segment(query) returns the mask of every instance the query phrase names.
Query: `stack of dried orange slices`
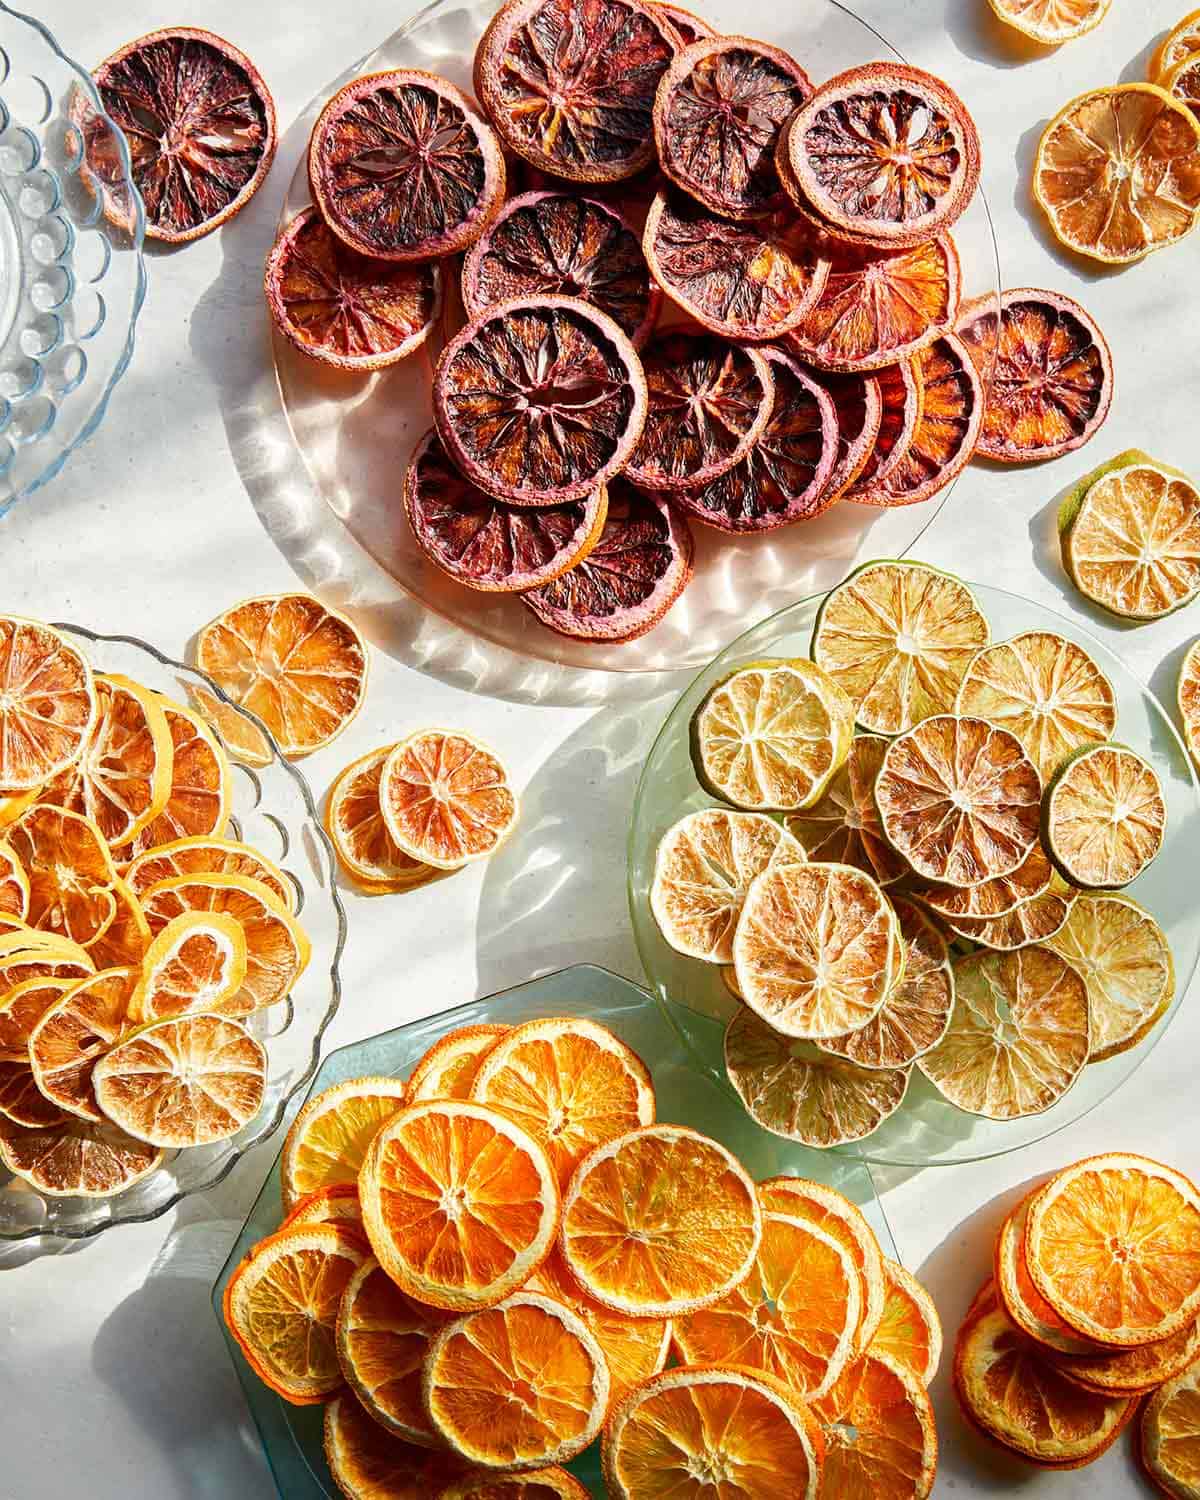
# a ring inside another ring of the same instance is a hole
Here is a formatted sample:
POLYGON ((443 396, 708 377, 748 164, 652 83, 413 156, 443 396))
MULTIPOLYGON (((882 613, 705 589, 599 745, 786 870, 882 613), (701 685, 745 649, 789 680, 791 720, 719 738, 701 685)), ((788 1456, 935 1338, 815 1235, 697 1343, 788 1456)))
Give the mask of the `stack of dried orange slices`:
POLYGON ((1140 1452, 1145 1471, 1162 1492, 1178 1500, 1194 1497, 1200 1439, 1200 1193, 1183 1174, 1140 1156, 1113 1152, 1077 1162, 1033 1189, 1006 1219, 996 1240, 994 1274, 977 1295, 958 1334, 954 1367, 955 1391, 970 1426, 1007 1451, 1043 1469, 1070 1469, 1092 1463, 1108 1449, 1141 1409, 1140 1452))
POLYGON ((288 1134, 280 1164, 284 1217, 278 1232, 255 1245, 227 1282, 225 1320, 256 1373, 289 1402, 326 1403, 325 1452, 334 1481, 349 1500, 407 1500, 419 1491, 434 1500, 503 1496, 584 1500, 588 1492, 564 1467, 599 1438, 604 1476, 613 1500, 700 1496, 713 1487, 748 1499, 921 1500, 932 1491, 938 1449, 927 1387, 939 1364, 942 1330, 928 1294, 906 1270, 884 1256, 863 1213, 834 1189, 786 1175, 756 1185, 725 1146, 689 1128, 658 1122, 652 1077, 639 1058, 609 1029, 585 1018, 549 1017, 514 1027, 475 1024, 445 1034, 417 1064, 408 1079, 362 1078, 336 1085, 307 1103, 288 1134))
POLYGON ((1044 1112, 1067 1092, 1087 1066, 1134 1047, 1159 1023, 1174 997, 1173 956, 1161 927, 1123 891, 1155 858, 1164 840, 1166 809, 1157 773, 1139 752, 1114 741, 1118 713, 1112 684, 1084 648, 1056 634, 1033 630, 996 644, 968 586, 922 563, 882 561, 863 566, 827 595, 817 616, 809 658, 746 662, 710 688, 691 721, 692 757, 699 782, 718 804, 686 814, 660 839, 649 901, 666 943, 698 961, 719 965, 741 1007, 725 1034, 727 1076, 757 1122, 782 1136, 821 1148, 862 1140, 902 1105, 914 1065, 953 1106, 997 1121, 1044 1112))
POLYGON ((46 1195, 102 1197, 120 1192, 158 1167, 165 1151, 207 1144, 232 1136, 257 1114, 265 1093, 267 1056, 253 1017, 285 998, 308 962, 310 945, 295 915, 295 888, 288 877, 255 849, 225 837, 230 807, 230 771, 223 746, 199 714, 123 676, 96 673, 68 636, 35 621, 0 615, 0 1164, 46 1195))

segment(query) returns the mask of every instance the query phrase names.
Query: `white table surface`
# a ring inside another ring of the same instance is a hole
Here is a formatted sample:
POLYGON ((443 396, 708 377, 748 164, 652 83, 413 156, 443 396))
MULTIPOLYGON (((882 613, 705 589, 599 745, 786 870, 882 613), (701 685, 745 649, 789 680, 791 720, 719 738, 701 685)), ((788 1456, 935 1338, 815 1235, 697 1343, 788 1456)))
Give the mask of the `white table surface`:
MULTIPOLYGON (((350 927, 342 1008, 328 1035, 333 1046, 581 959, 640 977, 624 900, 624 833, 641 758, 670 701, 580 709, 471 692, 471 657, 437 677, 414 668, 412 612, 318 505, 281 511, 247 457, 245 400, 269 360, 260 290, 262 256, 301 143, 291 136, 258 200, 226 230, 178 254, 150 255, 150 287, 134 360, 102 428, 48 491, 12 513, 0 530, 0 604, 7 610, 138 633, 179 654, 198 625, 237 597, 309 585, 352 611, 376 645, 365 710, 341 741, 303 764, 319 794, 349 758, 425 722, 464 726, 496 744, 525 793, 523 825, 494 864, 407 897, 372 902, 347 892, 350 927)), ((277 1147, 259 1149, 221 1187, 149 1225, 120 1229, 76 1251, 0 1271, 0 1500, 53 1500, 200 1497, 267 1500, 275 1493, 209 1305, 210 1287, 277 1147)), ((1007 473, 971 468, 920 547, 925 560, 1079 614, 1050 544, 1055 496, 1093 463, 1135 443, 1200 476, 1196 351, 1200 346, 1199 237, 1120 273, 1094 272, 1056 252, 1028 198, 1029 167, 1042 126, 1066 99, 1096 84, 1142 77, 1153 44, 1185 8, 1182 0, 1119 0, 1099 31, 1052 54, 1031 51, 992 21, 984 0, 858 0, 858 8, 915 62, 944 74, 969 100, 985 145, 984 182, 998 226, 1005 284, 1054 286, 1082 298, 1106 330, 1116 358, 1117 396, 1109 424, 1091 450, 1048 467, 1007 473)), ((1149 1153, 1200 1177, 1195 1084, 1200 1014, 1185 1006, 1170 1035, 1121 1095, 1039 1149, 969 1167, 878 1175, 900 1254, 931 1288, 950 1336, 989 1264, 990 1236, 1027 1181, 1072 1159, 1114 1147, 1149 1153)), ((192 1, 182 17, 156 0, 41 0, 40 13, 72 55, 89 62, 154 26, 184 19, 230 36, 254 58, 274 91, 283 132, 330 77, 380 41, 408 12, 403 0, 192 1)), ((1141 1488, 1125 1442, 1091 1470, 1042 1477, 1008 1463, 965 1435, 943 1375, 935 1390, 943 1455, 937 1495, 1132 1496, 1141 1488)), ((1090 626, 1167 699, 1184 647, 1200 629, 1199 606, 1162 622, 1123 632, 1092 616, 1090 626)))

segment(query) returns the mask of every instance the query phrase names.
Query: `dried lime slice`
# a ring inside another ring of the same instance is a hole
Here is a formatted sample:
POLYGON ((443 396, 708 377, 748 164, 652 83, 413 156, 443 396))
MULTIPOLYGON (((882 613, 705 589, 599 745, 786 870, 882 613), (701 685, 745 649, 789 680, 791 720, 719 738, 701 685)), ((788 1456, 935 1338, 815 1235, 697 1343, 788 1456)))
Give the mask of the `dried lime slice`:
POLYGON ((1035 845, 1021 865, 1009 875, 994 878, 977 885, 962 887, 924 882, 914 886, 913 894, 934 913, 949 922, 958 919, 989 920, 1005 916, 1023 902, 1032 900, 1047 890, 1054 875, 1053 867, 1039 841, 1035 845))
POLYGON ((811 649, 813 658, 853 700, 858 723, 868 730, 887 735, 902 733, 927 717, 952 710, 962 676, 976 651, 989 642, 989 626, 968 588, 958 579, 920 563, 880 561, 859 568, 827 595, 816 620, 811 649))
POLYGON ((830 782, 823 796, 813 806, 785 818, 785 827, 803 845, 812 861, 851 865, 874 877, 881 884, 890 884, 905 874, 907 865, 885 839, 874 797, 874 785, 889 741, 880 736, 860 735, 853 740, 846 760, 830 782))
POLYGON ((983 947, 999 951, 1011 951, 1050 940, 1061 930, 1070 915, 1073 893, 1049 889, 1030 900, 1023 902, 999 917, 982 919, 955 918, 946 920, 953 932, 983 947))
POLYGON ((1177 692, 1177 701, 1183 725, 1185 742, 1194 761, 1200 768, 1200 638, 1189 648, 1181 666, 1177 692))
POLYGON ((1064 879, 1084 889, 1112 889, 1128 885, 1151 863, 1162 847, 1166 823, 1166 807, 1159 778, 1153 767, 1136 752, 1120 745, 1103 745, 1078 751, 1059 772, 1047 790, 1043 812, 1043 844, 1064 879))

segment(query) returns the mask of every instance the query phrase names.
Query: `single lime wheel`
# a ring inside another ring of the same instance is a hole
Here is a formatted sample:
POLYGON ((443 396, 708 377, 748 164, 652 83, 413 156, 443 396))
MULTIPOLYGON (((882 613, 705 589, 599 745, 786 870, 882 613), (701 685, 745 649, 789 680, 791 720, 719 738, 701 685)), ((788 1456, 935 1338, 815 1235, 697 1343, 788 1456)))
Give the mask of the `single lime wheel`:
POLYGON ((1043 843, 1052 861, 1068 883, 1086 889, 1115 889, 1128 885, 1141 874, 1161 850, 1166 830, 1166 809, 1161 783, 1153 766, 1135 751, 1109 743, 1080 751, 1060 770, 1047 791, 1043 809, 1043 843))

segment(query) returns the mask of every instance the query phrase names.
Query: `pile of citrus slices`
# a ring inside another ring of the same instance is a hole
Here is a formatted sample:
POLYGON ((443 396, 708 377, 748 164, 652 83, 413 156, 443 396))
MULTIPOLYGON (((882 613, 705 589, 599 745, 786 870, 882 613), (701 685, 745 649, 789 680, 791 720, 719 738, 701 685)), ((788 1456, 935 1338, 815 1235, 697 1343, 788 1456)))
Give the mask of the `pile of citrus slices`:
POLYGON ((513 1027, 482 1023, 448 1032, 419 1060, 408 1079, 358 1078, 311 1098, 290 1129, 279 1164, 284 1214, 279 1231, 254 1246, 229 1279, 223 1304, 227 1324, 256 1373, 290 1403, 325 1403, 325 1452, 334 1481, 348 1500, 406 1500, 419 1480, 430 1500, 496 1497, 585 1500, 588 1492, 564 1467, 599 1438, 604 1477, 613 1500, 699 1496, 713 1489, 749 1500, 848 1500, 867 1493, 885 1500, 923 1500, 932 1490, 938 1445, 927 1387, 938 1366, 942 1336, 936 1311, 920 1283, 886 1256, 860 1210, 822 1183, 782 1175, 756 1185, 727 1147, 689 1128, 658 1122, 652 1077, 639 1058, 610 1029, 588 1019, 550 1016, 513 1027))
POLYGON ((1160 852, 1167 812, 1158 774, 1143 754, 1114 741, 1118 712, 1112 684, 1084 648, 1056 634, 1033 630, 995 644, 975 597, 961 581, 921 563, 880 561, 859 568, 826 596, 814 627, 810 658, 746 662, 710 688, 691 721, 692 756, 697 778, 717 804, 686 814, 660 839, 649 899, 654 918, 671 948, 718 967, 742 1005, 727 1029, 724 1054, 729 1079, 758 1124, 812 1147, 831 1147, 865 1138, 900 1109, 914 1066, 957 1108, 1001 1122, 1042 1112, 1063 1096, 1085 1069, 1142 1042, 1170 1008, 1175 987, 1171 950, 1158 922, 1123 891, 1160 852))
POLYGON ((977 1295, 957 1336, 953 1385, 970 1426, 1011 1454, 1045 1470, 1066 1470, 1090 1464, 1104 1453, 1139 1413, 1140 1461, 1154 1485, 1173 1500, 1194 1500, 1200 1453, 1200 1192, 1183 1174, 1140 1156, 1115 1152, 1077 1162, 1034 1188, 1005 1220, 995 1243, 993 1274, 977 1295))
POLYGON ((0 615, 0 1164, 45 1195, 102 1197, 120 1192, 158 1167, 166 1151, 210 1144, 235 1134, 259 1112, 266 1088, 267 1056, 254 1017, 285 999, 308 962, 310 945, 296 917, 293 881, 255 849, 226 837, 230 808, 230 771, 224 747, 198 713, 123 676, 95 673, 78 647, 62 633, 35 621, 0 615))

